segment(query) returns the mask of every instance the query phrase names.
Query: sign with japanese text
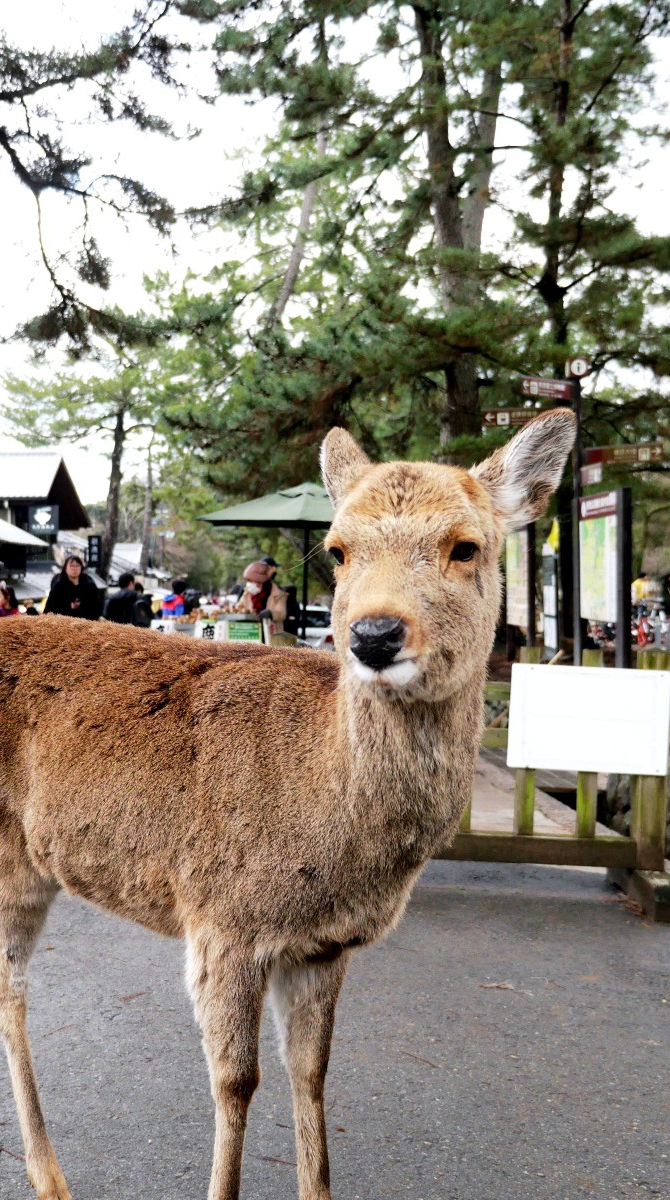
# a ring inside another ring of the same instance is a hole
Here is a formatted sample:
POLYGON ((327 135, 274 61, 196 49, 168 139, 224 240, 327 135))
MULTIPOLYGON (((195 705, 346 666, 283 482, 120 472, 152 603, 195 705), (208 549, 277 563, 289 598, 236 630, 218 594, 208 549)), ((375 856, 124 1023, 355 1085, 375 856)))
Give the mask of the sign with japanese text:
POLYGON ((617 623, 617 537, 616 492, 612 491, 581 499, 579 528, 580 548, 580 615, 586 619, 617 623))
POLYGON ((526 530, 522 529, 509 534, 506 539, 505 568, 506 592, 506 623, 526 629, 529 623, 528 600, 528 536, 526 530))
POLYGON ((570 401, 574 398, 574 384, 569 380, 562 380, 538 377, 523 377, 521 381, 521 390, 523 395, 541 398, 558 399, 570 401))
POLYGON ((592 447, 584 450, 584 459, 587 464, 601 463, 606 464, 630 464, 662 461, 665 457, 663 445, 659 442, 647 442, 649 443, 627 444, 616 446, 592 447))

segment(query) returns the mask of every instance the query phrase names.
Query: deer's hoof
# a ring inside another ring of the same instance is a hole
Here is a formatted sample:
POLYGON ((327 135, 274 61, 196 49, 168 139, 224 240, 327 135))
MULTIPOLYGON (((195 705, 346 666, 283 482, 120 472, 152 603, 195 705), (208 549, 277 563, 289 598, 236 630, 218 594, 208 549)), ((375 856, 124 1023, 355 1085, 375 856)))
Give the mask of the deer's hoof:
POLYGON ((73 1200, 72 1196, 62 1171, 58 1163, 56 1161, 32 1167, 28 1165, 27 1170, 28 1178, 37 1195, 37 1200, 73 1200))

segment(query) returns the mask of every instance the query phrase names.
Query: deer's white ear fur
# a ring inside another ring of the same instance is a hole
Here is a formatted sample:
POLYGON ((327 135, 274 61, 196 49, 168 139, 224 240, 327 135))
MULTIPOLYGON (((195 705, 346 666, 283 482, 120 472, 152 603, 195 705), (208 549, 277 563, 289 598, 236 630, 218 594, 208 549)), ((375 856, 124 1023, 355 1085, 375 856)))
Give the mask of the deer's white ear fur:
POLYGON ((354 439, 345 429, 337 427, 330 430, 321 446, 320 462, 323 481, 332 503, 336 508, 353 484, 371 465, 370 461, 354 439))
POLYGON ((492 456, 471 469, 471 474, 488 490, 495 508, 502 514, 507 530, 517 529, 535 520, 545 512, 550 498, 560 482, 567 457, 573 445, 576 434, 576 418, 570 409, 560 408, 548 411, 530 422, 505 446, 496 450, 492 456))

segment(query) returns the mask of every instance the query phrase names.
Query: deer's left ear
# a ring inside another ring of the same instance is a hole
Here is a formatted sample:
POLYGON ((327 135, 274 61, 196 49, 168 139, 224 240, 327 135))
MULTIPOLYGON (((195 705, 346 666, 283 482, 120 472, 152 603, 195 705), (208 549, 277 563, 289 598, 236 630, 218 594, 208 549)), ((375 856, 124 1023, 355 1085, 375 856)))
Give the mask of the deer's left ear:
POLYGON ((334 508, 339 505, 345 494, 361 476, 372 465, 369 459, 351 435, 343 428, 335 427, 329 431, 322 444, 320 458, 323 481, 334 508))
POLYGON ((550 498, 560 482, 567 457, 573 445, 576 434, 576 419, 571 409, 557 408, 544 413, 527 424, 507 445, 496 450, 492 456, 471 469, 471 473, 489 492, 495 509, 501 513, 508 530, 519 528, 535 520, 545 512, 550 498))

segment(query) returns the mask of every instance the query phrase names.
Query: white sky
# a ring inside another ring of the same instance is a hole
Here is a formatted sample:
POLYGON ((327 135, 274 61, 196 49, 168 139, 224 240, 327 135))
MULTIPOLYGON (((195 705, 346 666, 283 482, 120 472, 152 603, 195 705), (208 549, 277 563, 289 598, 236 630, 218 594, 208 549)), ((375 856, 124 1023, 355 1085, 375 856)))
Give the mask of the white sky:
MULTIPOLYGON (((252 107, 233 97, 221 97, 211 106, 191 96, 187 105, 181 95, 144 80, 138 91, 149 96, 155 110, 174 122, 176 131, 185 135, 191 126, 203 129, 199 137, 174 141, 119 125, 83 125, 83 112, 77 106, 78 90, 63 96, 59 110, 67 146, 93 148, 95 158, 90 177, 95 178, 100 163, 138 178, 168 198, 177 208, 215 201, 233 193, 243 170, 256 162, 265 137, 273 125, 273 107, 268 103, 252 107)), ((112 256, 114 277, 109 299, 131 311, 145 303, 141 277, 166 269, 179 281, 188 268, 203 273, 220 260, 224 244, 218 231, 198 233, 181 225, 167 240, 157 237, 138 216, 124 222, 113 216, 97 218, 96 228, 103 250, 112 256)), ((31 195, 17 183, 4 156, 0 160, 0 193, 3 197, 2 252, 0 282, 0 336, 10 336, 16 325, 47 306, 50 294, 37 252, 35 208, 31 195)), ((41 50, 93 47, 102 35, 116 30, 131 16, 136 0, 109 0, 105 5, 85 0, 32 0, 25 5, 3 5, 3 27, 9 42, 41 50)), ((670 152, 653 145, 646 150, 633 147, 633 169, 617 182, 615 205, 636 215, 643 232, 670 235, 670 152), (652 159, 643 166, 645 153, 652 159)), ((84 503, 104 498, 107 462, 101 456, 102 444, 93 444, 85 451, 66 446, 65 457, 84 503)), ((43 199, 45 240, 52 253, 77 238, 80 211, 49 192, 43 199)), ((513 194, 525 156, 521 152, 505 156, 504 166, 494 174, 494 185, 504 194, 513 194)), ((28 350, 20 342, 0 345, 0 371, 30 371, 28 350)), ((205 53, 197 57, 184 81, 195 81, 200 92, 215 90, 205 53)), ((658 96, 670 97, 670 45, 658 45, 658 96)), ((493 244, 504 232, 503 217, 493 209, 488 213, 484 236, 493 244)), ((496 138, 501 145, 519 141, 520 125, 501 121, 496 138)), ((200 35, 194 22, 181 22, 184 36, 192 42, 200 35)), ((357 25, 359 39, 369 39, 371 26, 357 25)), ((9 448, 13 441, 3 434, 0 419, 0 449, 9 448)), ((129 457, 126 468, 141 470, 140 460, 129 457)), ((649 112, 640 119, 658 119, 659 114, 649 112)), ((52 370, 49 360, 39 370, 52 370)))

